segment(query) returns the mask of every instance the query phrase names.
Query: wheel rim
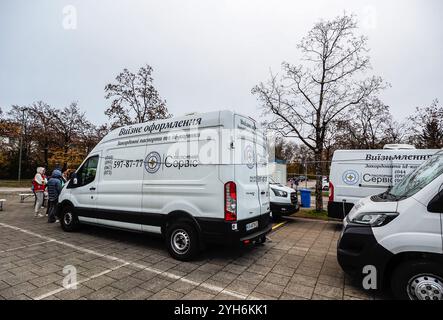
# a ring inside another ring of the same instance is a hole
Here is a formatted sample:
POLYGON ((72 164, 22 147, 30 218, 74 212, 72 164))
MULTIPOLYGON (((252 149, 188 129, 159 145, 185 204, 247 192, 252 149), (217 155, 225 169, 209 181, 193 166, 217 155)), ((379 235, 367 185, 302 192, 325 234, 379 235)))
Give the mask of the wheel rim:
POLYGON ((64 216, 63 220, 65 225, 70 225, 72 223, 73 217, 71 212, 66 212, 64 215, 64 216))
POLYGON ((413 277, 409 280, 407 289, 408 291, 408 295, 411 300, 443 300, 443 281, 440 277, 430 274, 421 274, 413 277))
POLYGON ((188 234, 185 230, 181 229, 177 229, 172 233, 171 238, 171 246, 174 252, 181 255, 185 254, 189 251, 190 245, 190 238, 188 234))

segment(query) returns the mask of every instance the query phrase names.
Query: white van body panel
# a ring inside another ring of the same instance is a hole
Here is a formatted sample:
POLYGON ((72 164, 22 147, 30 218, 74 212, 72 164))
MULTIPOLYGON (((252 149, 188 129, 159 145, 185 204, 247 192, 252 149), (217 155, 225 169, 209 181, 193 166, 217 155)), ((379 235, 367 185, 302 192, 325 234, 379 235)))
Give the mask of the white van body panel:
POLYGON ((439 151, 434 149, 418 149, 414 150, 339 150, 335 151, 332 160, 329 179, 334 187, 334 201, 338 202, 347 201, 355 204, 359 199, 385 191, 387 188, 396 184, 402 180, 404 176, 413 171, 431 156, 439 151), (401 160, 391 160, 388 158, 396 156, 417 156, 417 159, 401 160), (370 160, 369 157, 375 158, 381 160, 370 160), (347 177, 346 173, 350 174, 347 177))
POLYGON ((431 149, 393 150, 386 149, 382 150, 338 150, 334 152, 333 158, 331 163, 329 180, 333 187, 333 197, 328 206, 328 216, 342 219, 349 212, 350 208, 361 199, 371 195, 380 194, 390 187, 395 185, 401 181, 405 176, 416 169, 425 161, 440 150, 431 149))
MULTIPOLYGON (((61 193, 59 197, 59 202, 66 199, 72 201, 73 205, 79 208, 90 208, 95 209, 97 205, 98 196, 97 192, 98 184, 98 180, 97 178, 89 184, 84 186, 68 190, 71 192, 66 192, 68 188, 63 188, 61 193)), ((82 166, 90 157, 101 157, 101 150, 93 150, 84 162, 83 160, 82 166)))
POLYGON ((373 234, 380 245, 394 254, 405 252, 412 252, 443 253, 442 232, 442 214, 427 211, 427 205, 432 198, 438 193, 439 189, 443 183, 443 176, 440 176, 413 196, 397 202, 374 202, 368 197, 359 201, 354 207, 348 215, 348 219, 351 220, 361 213, 365 212, 382 213, 380 212, 392 213, 397 212, 399 215, 391 222, 384 226, 378 227, 372 227, 373 234))
MULTIPOLYGON (((60 195, 59 202, 69 201, 75 209, 85 209, 78 214, 80 222, 98 224, 112 227, 159 233, 167 215, 178 211, 183 212, 196 219, 203 218, 205 223, 220 223, 216 228, 226 229, 224 218, 225 200, 225 184, 230 181, 235 182, 237 191, 237 219, 235 223, 254 218, 260 216, 260 228, 266 228, 263 216, 269 215, 270 207, 267 174, 267 144, 266 139, 254 120, 231 111, 217 111, 148 122, 124 127, 113 130, 93 149, 84 162, 92 156, 97 155, 99 160, 94 181, 84 186, 64 187, 60 195), (181 124, 176 128, 170 123, 181 124), (150 219, 156 220, 151 225, 150 219)), ((254 229, 246 229, 245 236, 254 233, 254 229)))
POLYGON ((426 162, 407 177, 398 185, 383 193, 362 199, 355 205, 344 220, 344 227, 339 238, 337 248, 337 261, 345 272, 351 275, 360 276, 367 274, 365 267, 372 266, 377 271, 376 278, 377 290, 390 282, 392 291, 397 298, 415 300, 442 300, 443 265, 443 150, 426 162))
POLYGON ((375 237, 378 243, 394 254, 405 252, 418 252, 437 253, 441 254, 443 249, 442 244, 441 214, 428 212, 425 206, 412 197, 398 202, 398 208, 399 216, 393 222, 381 227, 376 227, 372 228, 375 237))

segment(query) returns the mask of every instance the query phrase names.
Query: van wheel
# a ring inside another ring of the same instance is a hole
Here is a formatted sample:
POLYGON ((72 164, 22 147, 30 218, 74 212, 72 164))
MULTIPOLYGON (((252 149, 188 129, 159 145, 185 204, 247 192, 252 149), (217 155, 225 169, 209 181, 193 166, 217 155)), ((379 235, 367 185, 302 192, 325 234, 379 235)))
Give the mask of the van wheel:
POLYGON ((265 244, 266 240, 267 240, 266 236, 262 236, 256 240, 256 244, 260 245, 265 244))
POLYGON ((443 300, 443 271, 440 265, 434 262, 422 261, 412 261, 403 263, 396 268, 391 279, 391 288, 396 299, 405 300, 443 300))
POLYGON ((178 260, 185 261, 189 261, 193 259, 197 254, 199 250, 199 246, 197 232, 193 226, 186 222, 176 222, 171 225, 167 230, 166 243, 168 250, 172 257, 178 260))
POLYGON ((71 232, 77 230, 79 226, 79 223, 77 215, 75 214, 72 206, 64 206, 62 209, 60 217, 61 226, 63 230, 67 232, 71 232))

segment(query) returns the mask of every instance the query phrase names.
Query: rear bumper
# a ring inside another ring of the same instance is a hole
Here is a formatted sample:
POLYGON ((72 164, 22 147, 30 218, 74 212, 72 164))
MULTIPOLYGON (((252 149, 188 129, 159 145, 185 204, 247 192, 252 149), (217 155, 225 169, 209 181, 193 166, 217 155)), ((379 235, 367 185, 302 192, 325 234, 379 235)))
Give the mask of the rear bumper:
POLYGON ((283 215, 289 215, 299 211, 299 207, 298 203, 293 204, 291 203, 283 203, 271 202, 270 205, 271 212, 274 214, 283 215))
POLYGON ((350 212, 354 205, 353 203, 341 202, 329 202, 328 205, 328 217, 332 218, 341 219, 342 219, 350 212))
POLYGON ((272 225, 269 212, 268 213, 248 219, 231 222, 222 220, 224 219, 204 218, 198 218, 197 221, 200 227, 200 233, 204 242, 228 245, 233 245, 238 244, 246 240, 253 241, 264 236, 272 230, 272 225), (251 230, 246 231, 246 224, 258 221, 258 226, 251 230))

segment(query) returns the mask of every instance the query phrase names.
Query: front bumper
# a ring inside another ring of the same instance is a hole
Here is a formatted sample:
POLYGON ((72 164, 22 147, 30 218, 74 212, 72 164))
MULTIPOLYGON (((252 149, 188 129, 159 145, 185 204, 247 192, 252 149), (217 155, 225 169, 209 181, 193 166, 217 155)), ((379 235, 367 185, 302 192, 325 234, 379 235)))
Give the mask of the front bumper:
POLYGON ((382 288, 387 265, 393 254, 378 243, 374 235, 371 227, 352 224, 347 224, 343 229, 337 245, 337 259, 339 264, 346 273, 353 277, 360 279, 367 275, 363 273, 364 266, 375 266, 377 273, 377 288, 382 288))
POLYGON ((328 217, 332 218, 341 219, 342 219, 350 212, 354 205, 353 203, 341 202, 328 202, 328 217))
POLYGON ((238 244, 247 240, 254 241, 264 236, 272 230, 272 224, 269 211, 268 213, 243 220, 230 222, 222 219, 200 218, 197 219, 200 229, 200 233, 203 241, 209 243, 232 245, 238 244), (258 226, 251 230, 246 230, 246 225, 256 221, 258 222, 258 226))
POLYGON ((291 203, 283 203, 271 202, 270 205, 271 212, 274 214, 283 215, 289 215, 299 211, 299 206, 297 201, 295 204, 291 203))

